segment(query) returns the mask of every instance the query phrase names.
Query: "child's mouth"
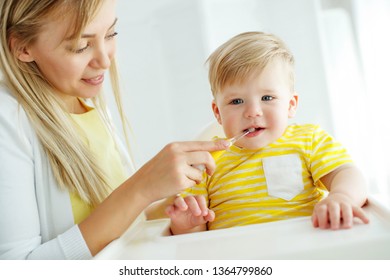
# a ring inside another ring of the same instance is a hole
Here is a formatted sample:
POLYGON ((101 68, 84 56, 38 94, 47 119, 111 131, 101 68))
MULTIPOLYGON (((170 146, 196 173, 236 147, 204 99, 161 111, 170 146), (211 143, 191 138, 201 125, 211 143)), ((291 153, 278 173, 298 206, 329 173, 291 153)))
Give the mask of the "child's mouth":
POLYGON ((252 137, 258 135, 260 131, 262 131, 266 128, 260 127, 250 127, 252 128, 248 128, 242 131, 244 132, 249 131, 249 134, 248 132, 247 136, 252 137))
POLYGON ((243 131, 244 134, 246 132, 249 131, 249 133, 251 133, 265 129, 262 127, 250 127, 252 128, 248 128, 244 130, 243 131))

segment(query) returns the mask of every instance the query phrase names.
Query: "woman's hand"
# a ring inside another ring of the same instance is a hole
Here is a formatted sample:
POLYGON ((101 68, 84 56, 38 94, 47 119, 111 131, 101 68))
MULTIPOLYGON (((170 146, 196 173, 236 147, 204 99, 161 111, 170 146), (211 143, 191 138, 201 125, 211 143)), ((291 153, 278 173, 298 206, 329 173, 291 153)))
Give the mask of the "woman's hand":
POLYGON ((203 231, 207 229, 206 225, 208 221, 209 222, 213 221, 215 217, 215 213, 207 207, 205 199, 203 196, 188 196, 184 198, 179 196, 174 200, 173 204, 167 207, 166 210, 167 215, 171 218, 171 224, 170 226, 172 234, 180 234, 199 231, 203 231))
POLYGON ((202 178, 203 171, 196 168, 197 165, 204 165, 206 172, 210 175, 215 171, 215 163, 209 152, 223 150, 229 147, 229 142, 222 140, 220 141, 207 141, 179 142, 168 144, 154 157, 141 168, 129 179, 135 185, 141 187, 140 191, 150 203, 160 199, 174 195, 179 193, 185 189, 189 188, 200 182, 202 178))

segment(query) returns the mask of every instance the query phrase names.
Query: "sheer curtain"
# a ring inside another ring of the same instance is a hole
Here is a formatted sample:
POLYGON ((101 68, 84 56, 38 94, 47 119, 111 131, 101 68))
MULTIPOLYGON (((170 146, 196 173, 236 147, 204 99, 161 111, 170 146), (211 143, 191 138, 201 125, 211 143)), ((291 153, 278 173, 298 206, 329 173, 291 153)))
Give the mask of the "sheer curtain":
POLYGON ((354 2, 353 11, 356 24, 356 28, 357 40, 359 45, 367 92, 367 102, 369 113, 369 123, 368 132, 372 130, 372 134, 367 132, 367 137, 371 138, 372 150, 371 161, 375 167, 373 171, 374 179, 378 187, 377 191, 386 195, 389 201, 390 195, 390 117, 390 90, 389 86, 390 72, 390 1, 386 0, 375 0, 367 1, 359 0, 354 2))
POLYGON ((371 194, 376 195, 390 206, 390 89, 388 85, 390 78, 390 0, 350 0, 338 2, 339 6, 333 5, 323 10, 323 42, 331 104, 335 118, 335 133, 351 149, 351 153, 363 170, 369 183, 371 194))

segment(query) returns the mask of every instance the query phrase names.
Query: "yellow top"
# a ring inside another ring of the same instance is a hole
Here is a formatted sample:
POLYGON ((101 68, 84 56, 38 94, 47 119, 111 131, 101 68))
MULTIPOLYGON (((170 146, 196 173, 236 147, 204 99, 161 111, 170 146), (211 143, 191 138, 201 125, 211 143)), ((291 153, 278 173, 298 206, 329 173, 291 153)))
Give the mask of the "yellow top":
POLYGON ((309 125, 289 125, 282 137, 271 144, 258 150, 252 150, 242 149, 234 145, 226 151, 214 155, 217 167, 215 173, 209 177, 205 175, 205 180, 186 193, 205 195, 209 207, 216 212, 216 219, 208 225, 209 229, 217 229, 280 220, 311 215, 315 204, 327 194, 325 187, 320 183, 320 178, 344 164, 353 162, 345 149, 329 135, 318 126, 307 124, 309 125))
MULTIPOLYGON (((102 169, 105 170, 109 185, 113 190, 123 183, 127 178, 119 153, 114 140, 108 131, 100 117, 98 111, 85 105, 89 111, 82 114, 71 114, 74 121, 78 124, 85 134, 86 137, 85 142, 93 153, 102 169)), ((93 210, 92 206, 81 200, 78 194, 72 193, 70 195, 75 225, 84 220, 93 210)))

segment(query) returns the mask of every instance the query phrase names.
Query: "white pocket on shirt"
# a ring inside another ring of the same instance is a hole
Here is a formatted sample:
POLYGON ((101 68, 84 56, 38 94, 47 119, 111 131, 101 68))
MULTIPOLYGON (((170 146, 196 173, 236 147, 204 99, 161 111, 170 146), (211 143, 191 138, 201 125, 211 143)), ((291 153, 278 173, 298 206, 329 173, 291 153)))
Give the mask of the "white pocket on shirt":
POLYGON ((262 160, 264 173, 266 180, 268 192, 268 195, 275 197, 281 198, 285 200, 290 200, 298 194, 303 191, 304 187, 302 176, 302 164, 299 155, 295 154, 290 154, 288 155, 276 156, 264 158, 262 160))

